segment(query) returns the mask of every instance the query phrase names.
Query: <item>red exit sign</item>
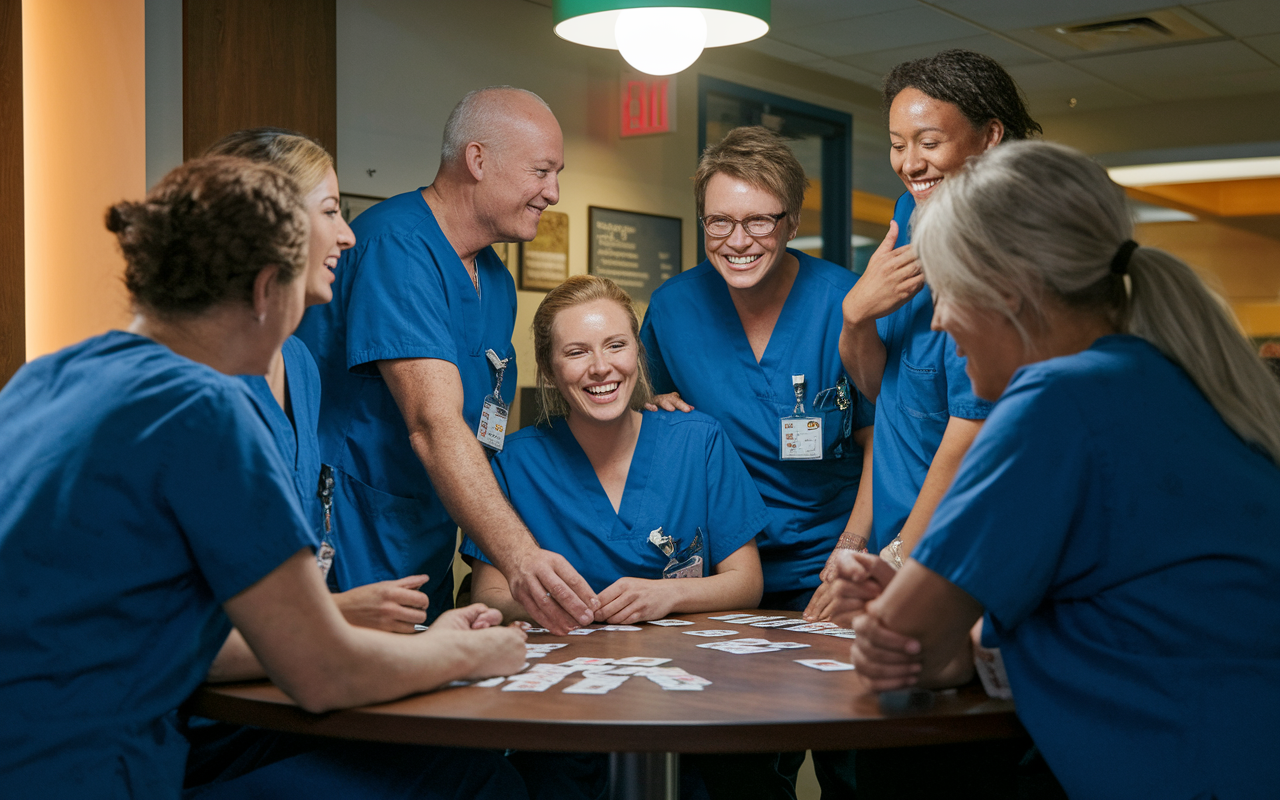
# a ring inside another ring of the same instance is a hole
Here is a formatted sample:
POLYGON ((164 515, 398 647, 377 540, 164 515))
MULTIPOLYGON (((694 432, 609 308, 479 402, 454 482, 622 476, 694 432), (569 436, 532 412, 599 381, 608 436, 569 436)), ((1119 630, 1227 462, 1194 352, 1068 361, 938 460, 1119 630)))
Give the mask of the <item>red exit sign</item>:
POLYGON ((620 135, 624 137, 669 132, 674 130, 674 86, 668 77, 653 78, 624 75, 621 82, 621 120, 620 135))

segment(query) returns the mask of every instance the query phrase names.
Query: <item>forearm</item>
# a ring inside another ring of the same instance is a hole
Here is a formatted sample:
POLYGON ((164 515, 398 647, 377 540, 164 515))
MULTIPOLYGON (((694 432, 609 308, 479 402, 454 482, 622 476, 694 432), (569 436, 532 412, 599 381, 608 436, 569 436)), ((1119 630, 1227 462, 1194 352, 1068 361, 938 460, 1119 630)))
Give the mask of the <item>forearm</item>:
POLYGON ((870 432, 873 428, 867 428, 868 435, 863 445, 863 468, 853 509, 837 544, 837 549, 851 549, 857 551, 866 549, 871 533, 873 518, 872 442, 870 432))
POLYGON ((661 581, 663 588, 674 593, 675 599, 671 609, 672 613, 688 613, 757 607, 762 596, 763 581, 759 573, 753 575, 747 570, 734 570, 704 577, 668 579, 661 581))
POLYGON ((472 601, 482 603, 501 612, 505 623, 509 623, 516 620, 533 621, 527 610, 513 597, 507 580, 496 567, 478 560, 471 560, 472 572, 472 601))
POLYGON ((886 349, 877 331, 874 319, 856 322, 846 318, 839 339, 839 351, 844 367, 861 393, 873 403, 877 400, 886 363, 886 349))
POLYGON ((970 420, 952 417, 928 471, 917 499, 899 535, 902 540, 902 556, 905 560, 924 535, 938 505, 949 489, 964 457, 982 425, 984 420, 970 420))
POLYGON ((892 579, 880 597, 867 603, 864 614, 887 629, 912 638, 920 643, 921 671, 917 677, 919 687, 938 688, 966 683, 973 676, 972 647, 969 630, 982 613, 982 607, 967 593, 918 562, 910 559, 899 573, 892 579))
POLYGON ((207 681, 213 683, 254 680, 266 677, 266 673, 253 652, 238 630, 233 628, 229 636, 210 667, 206 677, 207 681))

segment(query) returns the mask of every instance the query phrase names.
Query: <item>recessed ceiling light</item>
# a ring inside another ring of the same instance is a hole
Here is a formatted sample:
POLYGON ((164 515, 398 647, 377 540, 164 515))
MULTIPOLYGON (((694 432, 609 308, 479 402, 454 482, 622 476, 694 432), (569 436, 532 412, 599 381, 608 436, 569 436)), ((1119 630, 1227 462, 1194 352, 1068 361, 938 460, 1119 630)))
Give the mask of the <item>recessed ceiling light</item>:
POLYGON ((1193 183, 1213 181, 1247 179, 1280 176, 1280 157, 1262 157, 1128 166, 1108 168, 1111 179, 1120 185, 1137 187, 1173 183, 1193 183))

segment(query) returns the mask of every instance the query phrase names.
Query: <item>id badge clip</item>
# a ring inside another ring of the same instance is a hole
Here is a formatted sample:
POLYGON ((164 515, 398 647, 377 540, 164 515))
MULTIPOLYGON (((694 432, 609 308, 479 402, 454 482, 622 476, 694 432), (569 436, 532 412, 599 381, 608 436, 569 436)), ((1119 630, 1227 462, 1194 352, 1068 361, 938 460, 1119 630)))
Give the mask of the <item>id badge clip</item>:
POLYGON ((662 579, 695 578, 704 576, 703 538, 701 528, 697 528, 692 541, 687 548, 679 549, 679 540, 664 534, 662 527, 651 531, 648 538, 649 542, 660 549, 670 559, 663 570, 662 579))
POLYGON ((805 375, 792 375, 792 382, 796 398, 796 404, 792 415, 782 418, 780 422, 780 459, 785 460, 822 460, 823 454, 822 417, 806 416, 804 407, 805 375))
POLYGON ((335 484, 332 467, 326 464, 322 464, 318 483, 317 496, 321 502, 323 514, 323 524, 324 530, 322 540, 316 555, 316 560, 323 577, 327 580, 336 552, 331 522, 332 514, 332 503, 335 484))
POLYGON ((485 396, 477 431, 477 438, 485 446, 497 452, 501 452, 504 444, 508 415, 508 406, 503 400, 500 392, 504 374, 508 359, 500 359, 493 349, 486 349, 486 355, 496 372, 495 387, 493 393, 485 396))

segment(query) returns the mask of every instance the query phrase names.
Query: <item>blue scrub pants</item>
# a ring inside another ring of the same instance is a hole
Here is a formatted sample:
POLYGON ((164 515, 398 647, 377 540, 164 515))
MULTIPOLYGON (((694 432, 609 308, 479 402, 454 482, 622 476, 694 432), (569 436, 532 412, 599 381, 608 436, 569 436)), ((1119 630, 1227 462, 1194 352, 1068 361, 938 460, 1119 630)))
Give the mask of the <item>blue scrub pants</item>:
POLYGON ((376 743, 294 735, 244 727, 220 738, 214 750, 195 748, 183 800, 269 800, 293 798, 300 800, 342 800, 371 797, 387 800, 475 798, 483 800, 528 800, 524 783, 499 752, 476 750, 376 743))

